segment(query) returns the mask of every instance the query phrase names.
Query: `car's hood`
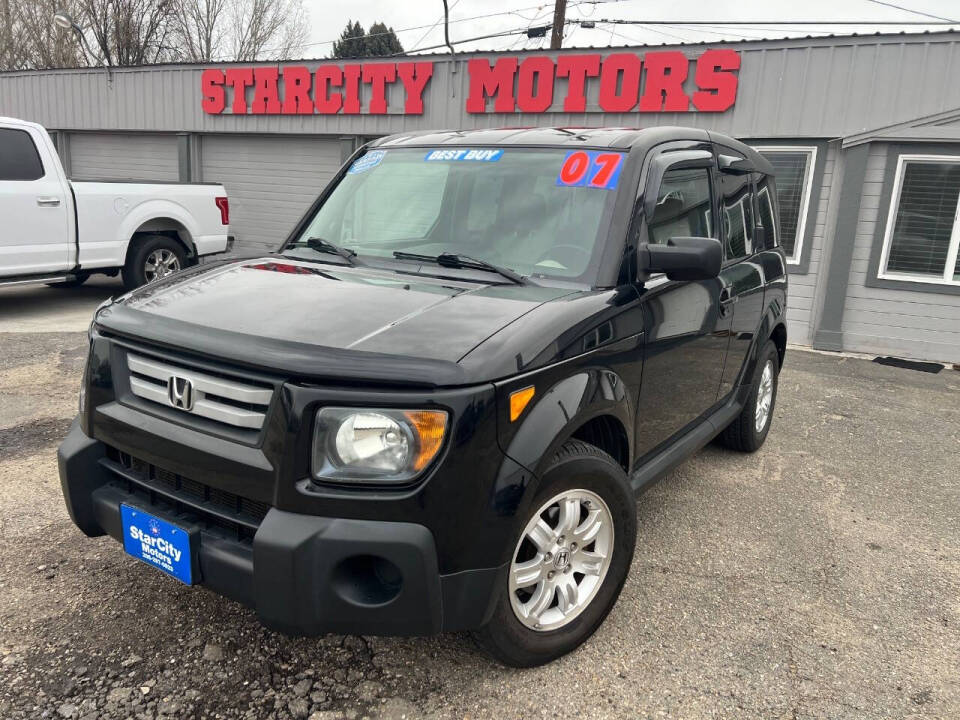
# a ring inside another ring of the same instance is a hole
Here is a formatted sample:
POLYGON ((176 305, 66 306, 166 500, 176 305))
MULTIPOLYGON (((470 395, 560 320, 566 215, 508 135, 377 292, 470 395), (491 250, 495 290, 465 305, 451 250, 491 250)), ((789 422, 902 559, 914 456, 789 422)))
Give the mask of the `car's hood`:
POLYGON ((567 289, 470 282, 369 268, 302 262, 276 256, 203 267, 137 291, 100 312, 96 323, 106 331, 208 356, 226 358, 244 364, 302 375, 447 385, 468 381, 457 362, 487 338, 541 304, 571 292, 567 289))

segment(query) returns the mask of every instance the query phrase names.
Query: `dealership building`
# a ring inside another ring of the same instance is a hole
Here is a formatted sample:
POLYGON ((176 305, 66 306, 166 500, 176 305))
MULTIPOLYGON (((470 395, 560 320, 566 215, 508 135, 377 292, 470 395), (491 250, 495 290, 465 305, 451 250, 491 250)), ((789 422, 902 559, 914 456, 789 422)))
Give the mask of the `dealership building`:
POLYGON ((776 167, 781 214, 781 242, 790 260, 789 341, 814 347, 960 363, 960 34, 943 33, 828 37, 664 46, 419 56, 350 61, 317 60, 246 64, 170 65, 113 69, 74 69, 0 73, 0 115, 40 122, 50 130, 69 176, 76 179, 128 179, 223 182, 231 199, 231 228, 240 249, 275 249, 346 158, 365 142, 378 136, 432 129, 468 129, 509 126, 619 126, 688 125, 726 133, 757 147, 776 167))

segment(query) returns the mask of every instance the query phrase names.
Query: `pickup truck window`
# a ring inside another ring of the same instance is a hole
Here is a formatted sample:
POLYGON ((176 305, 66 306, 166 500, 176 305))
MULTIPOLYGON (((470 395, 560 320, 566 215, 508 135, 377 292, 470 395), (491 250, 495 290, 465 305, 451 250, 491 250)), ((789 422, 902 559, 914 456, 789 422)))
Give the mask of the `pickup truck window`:
POLYGON ((610 218, 624 154, 580 151, 581 157, 569 160, 574 151, 563 149, 405 149, 373 150, 356 161, 290 248, 306 253, 307 238, 319 237, 365 256, 392 258, 394 251, 435 255, 445 252, 461 254, 503 266, 527 276, 585 280, 593 273, 610 218))
POLYGON ((649 243, 664 244, 672 237, 714 237, 711 207, 711 189, 708 169, 678 169, 666 171, 661 184, 655 212, 649 223, 649 243))
POLYGON ((7 128, 0 128, 0 181, 29 181, 36 180, 44 176, 44 171, 38 152, 32 139, 26 131, 7 128))

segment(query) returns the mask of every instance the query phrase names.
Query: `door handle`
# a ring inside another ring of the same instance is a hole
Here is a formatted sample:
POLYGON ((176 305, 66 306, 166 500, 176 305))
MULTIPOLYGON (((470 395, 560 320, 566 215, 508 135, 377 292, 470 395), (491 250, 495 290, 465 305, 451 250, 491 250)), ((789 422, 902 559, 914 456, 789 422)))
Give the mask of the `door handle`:
POLYGON ((59 206, 61 202, 60 198, 52 196, 38 196, 36 199, 37 205, 41 207, 55 207, 59 206))
POLYGON ((731 311, 732 307, 738 300, 739 296, 731 292, 729 288, 726 287, 721 290, 719 297, 719 303, 718 312, 721 317, 726 317, 731 311))
POLYGON ((726 306, 738 302, 739 296, 731 292, 728 288, 724 288, 720 294, 719 300, 720 304, 726 306))

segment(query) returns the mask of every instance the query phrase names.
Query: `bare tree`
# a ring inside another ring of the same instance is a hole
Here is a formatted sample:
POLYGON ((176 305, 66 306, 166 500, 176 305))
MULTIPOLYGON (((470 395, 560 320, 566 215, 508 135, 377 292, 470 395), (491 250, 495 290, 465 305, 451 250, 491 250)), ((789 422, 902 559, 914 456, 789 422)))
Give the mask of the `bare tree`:
POLYGON ((0 0, 0 69, 17 69, 63 67, 73 67, 86 64, 86 59, 73 34, 55 26, 52 22, 54 12, 61 10, 76 12, 76 5, 70 0, 0 0))
POLYGON ((172 61, 258 60, 289 57, 302 53, 308 33, 308 19, 302 0, 0 0, 0 69, 71 67, 82 65, 140 65, 172 61), (79 44, 74 33, 53 25, 53 14, 62 10, 70 14, 82 29, 91 47, 92 56, 79 44))
POLYGON ((195 62, 203 62, 218 59, 223 51, 223 41, 225 33, 227 0, 180 0, 176 16, 178 37, 181 41, 181 50, 184 60, 195 62))
POLYGON ((308 33, 308 17, 301 0, 231 0, 228 12, 228 23, 227 54, 230 59, 244 61, 288 58, 302 53, 308 33))
POLYGON ((175 24, 176 0, 78 0, 83 22, 93 39, 93 44, 100 56, 98 59, 108 66, 140 65, 179 59, 179 54, 171 36, 175 24))

